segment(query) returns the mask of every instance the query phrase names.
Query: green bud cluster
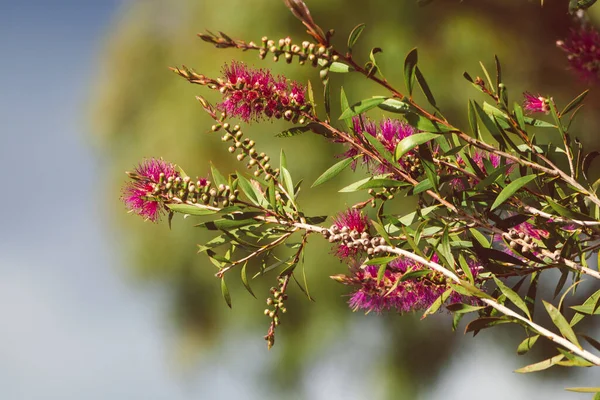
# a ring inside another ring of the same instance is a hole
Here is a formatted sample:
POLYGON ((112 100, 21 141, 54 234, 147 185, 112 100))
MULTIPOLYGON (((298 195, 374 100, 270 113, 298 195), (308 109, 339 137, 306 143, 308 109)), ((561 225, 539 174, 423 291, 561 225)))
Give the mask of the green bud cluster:
POLYGON ((232 190, 230 186, 221 184, 215 187, 211 182, 203 179, 198 179, 194 182, 190 177, 170 177, 166 180, 162 172, 158 182, 153 184, 152 196, 156 198, 165 198, 170 201, 176 198, 186 203, 210 205, 214 207, 226 207, 236 202, 239 195, 239 190, 232 190))
POLYGON ((271 287, 270 292, 272 297, 267 298, 266 302, 269 307, 264 310, 264 315, 268 316, 272 320, 270 330, 264 338, 267 342, 269 349, 274 345, 274 335, 275 329, 280 323, 279 313, 286 313, 287 311, 284 302, 288 298, 286 293, 285 293, 289 276, 280 276, 278 279, 278 287, 271 287))
POLYGON ((226 132, 222 136, 222 142, 232 142, 227 151, 233 154, 237 153, 236 157, 238 161, 246 161, 246 167, 249 169, 254 169, 254 176, 258 177, 263 174, 266 181, 277 177, 280 172, 279 168, 272 168, 270 161, 270 157, 263 152, 257 152, 255 148, 255 141, 248 138, 243 138, 243 133, 238 125, 232 126, 227 122, 216 124, 212 126, 212 131, 216 132, 222 129, 226 132))
POLYGON ((282 38, 277 41, 271 40, 266 36, 261 39, 262 45, 259 49, 259 58, 264 59, 268 53, 273 54, 273 60, 277 61, 283 56, 288 65, 292 62, 294 57, 296 57, 300 65, 304 65, 307 61, 313 66, 318 66, 319 64, 328 65, 340 58, 336 55, 333 55, 333 48, 304 41, 299 45, 293 44, 290 37, 282 38))

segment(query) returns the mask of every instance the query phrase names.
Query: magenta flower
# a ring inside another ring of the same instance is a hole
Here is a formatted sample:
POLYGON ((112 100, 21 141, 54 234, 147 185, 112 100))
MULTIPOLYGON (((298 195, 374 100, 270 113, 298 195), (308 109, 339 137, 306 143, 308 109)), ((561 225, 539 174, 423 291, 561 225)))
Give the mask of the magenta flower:
POLYGON ((147 159, 137 166, 134 173, 130 174, 133 180, 125 185, 122 192, 122 199, 129 210, 153 222, 157 222, 163 211, 160 201, 153 197, 153 192, 157 184, 167 180, 171 177, 176 178, 180 174, 176 171, 175 165, 166 162, 161 159, 147 159))
POLYGON ((225 96, 224 101, 218 105, 218 108, 232 116, 238 117, 245 121, 256 120, 263 118, 279 118, 283 117, 289 120, 299 117, 301 111, 309 110, 310 106, 306 104, 305 89, 297 82, 288 83, 287 79, 283 76, 274 77, 270 71, 261 69, 252 69, 240 62, 234 61, 229 65, 225 65, 223 72, 225 81, 219 89, 225 96))
POLYGON ((548 238, 549 232, 545 230, 534 227, 530 222, 524 222, 514 227, 517 232, 521 232, 537 240, 541 240, 543 236, 543 238, 548 238))
MULTIPOLYGON (((358 209, 351 209, 338 214, 334 219, 334 227, 343 234, 348 234, 354 231, 359 234, 369 231, 370 226, 368 218, 362 214, 358 209)), ((338 244, 335 249, 335 254, 341 259, 346 259, 360 252, 359 248, 350 248, 344 244, 338 244)))
MULTIPOLYGON (((482 172, 487 175, 493 171, 487 171, 484 160, 488 159, 493 168, 498 168, 501 164, 501 157, 495 154, 476 150, 473 155, 472 159, 482 172)), ((456 191, 461 191, 467 189, 467 183, 470 185, 476 185, 480 180, 464 176, 458 176, 450 180, 449 181, 449 186, 456 191)), ((505 173, 510 174, 515 167, 515 163, 510 160, 506 160, 504 165, 509 165, 505 173)), ((466 162, 458 155, 456 156, 459 166, 464 167, 466 162)), ((456 170, 451 173, 457 174, 456 170)))
MULTIPOLYGON (((385 311, 394 310, 400 313, 428 309, 448 288, 448 283, 443 276, 433 271, 429 274, 423 276, 411 278, 399 282, 407 272, 419 271, 427 269, 422 265, 406 258, 400 257, 389 263, 383 276, 378 284, 377 279, 379 266, 368 265, 355 271, 352 281, 358 285, 358 289, 350 296, 349 305, 354 311, 360 310, 379 313, 385 311)), ((448 303, 466 302, 474 305, 478 300, 464 297, 454 291, 448 299, 448 303)), ((477 276, 478 270, 473 264, 471 268, 473 276, 477 276)), ((437 257, 433 256, 432 260, 437 262, 437 257)))
POLYGON ((600 33, 594 27, 590 26, 586 28, 584 27, 577 29, 572 29, 569 35, 564 41, 560 40, 556 42, 557 46, 567 54, 567 58, 571 68, 584 80, 590 82, 598 80, 600 68, 600 33))
MULTIPOLYGON (((389 152, 394 153, 396 147, 401 140, 415 133, 415 129, 405 122, 393 119, 384 119, 378 124, 361 115, 353 117, 353 129, 356 135, 364 137, 366 133, 378 139, 389 152)), ((362 163, 367 165, 370 170, 375 173, 380 174, 388 172, 386 168, 377 162, 364 155, 362 158, 362 163)), ((341 156, 351 159, 359 154, 355 148, 351 148, 341 156)), ((406 169, 411 166, 403 158, 399 163, 406 169)), ((357 164, 357 160, 351 165, 354 170, 357 164)))
POLYGON ((535 96, 529 92, 524 92, 525 99, 523 103, 523 107, 525 111, 529 114, 540 112, 547 113, 551 112, 549 106, 547 103, 547 99, 539 95, 535 96))

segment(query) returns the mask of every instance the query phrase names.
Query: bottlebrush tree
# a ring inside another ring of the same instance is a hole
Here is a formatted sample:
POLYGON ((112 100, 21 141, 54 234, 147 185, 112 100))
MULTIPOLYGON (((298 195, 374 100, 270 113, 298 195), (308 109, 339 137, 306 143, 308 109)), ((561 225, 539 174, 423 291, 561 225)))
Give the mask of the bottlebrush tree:
MULTIPOLYGON (((258 43, 234 39, 222 32, 199 34, 200 38, 218 48, 257 52, 260 58, 307 64, 318 70, 323 92, 323 110, 316 105, 312 87, 236 61, 224 65, 221 77, 209 77, 183 66, 171 70, 188 81, 219 93, 220 102, 214 104, 198 95, 199 106, 215 121, 210 131, 220 135, 228 150, 250 173, 239 172, 225 176, 212 166, 212 178, 193 178, 173 163, 153 158, 142 161, 129 176, 122 198, 129 210, 152 222, 179 214, 204 218, 198 226, 216 232, 213 239, 198 246, 216 267, 225 301, 231 308, 232 300, 226 281, 238 275, 251 295, 250 277, 274 280, 264 313, 271 321, 265 338, 269 348, 274 345, 276 328, 284 321, 288 286, 295 283, 310 297, 300 274, 309 236, 319 236, 331 244, 333 254, 348 266, 348 273, 329 277, 348 287, 350 310, 367 312, 421 313, 425 317, 446 308, 453 316, 453 330, 466 315, 470 315, 465 331, 475 333, 503 323, 522 325, 525 334, 517 352, 524 354, 540 339, 554 343, 557 355, 516 371, 526 373, 557 366, 600 367, 600 341, 578 330, 580 321, 600 314, 600 271, 588 263, 600 248, 600 199, 596 193, 600 182, 591 180, 588 171, 599 151, 586 151, 570 129, 574 118, 580 112, 587 90, 565 105, 557 105, 551 96, 537 94, 533 88, 522 88, 523 97, 510 103, 499 59, 495 59, 494 80, 483 65, 482 77, 463 74, 468 83, 485 96, 485 101, 469 100, 467 130, 446 119, 418 65, 418 50, 409 51, 404 63, 404 90, 397 89, 382 73, 377 63, 379 47, 363 58, 352 53, 365 25, 353 29, 343 50, 330 44, 334 31, 318 27, 303 0, 283 0, 308 31, 307 41, 295 42, 288 37, 274 41, 264 36, 258 43), (299 199, 300 181, 291 176, 283 150, 277 163, 243 132, 243 125, 274 119, 290 121, 290 128, 276 136, 285 137, 312 133, 339 147, 339 158, 312 184, 312 188, 335 178, 341 171, 350 168, 362 177, 338 192, 363 192, 365 200, 332 216, 310 216, 303 213, 299 199), (329 74, 358 74, 387 91, 387 95, 354 100, 330 85, 329 74), (579 305, 565 306, 565 299, 575 294, 580 283, 589 282, 599 288, 579 305), (559 270, 554 295, 538 292, 539 277, 551 270, 559 270), (413 197, 419 206, 404 215, 388 211, 396 198, 413 197), (553 325, 543 326, 535 316, 544 308, 553 325), (420 89, 429 104, 418 104, 413 98, 413 92, 420 89), (331 110, 331 97, 339 95, 341 111, 331 110), (381 110, 395 118, 381 118, 381 110), (535 136, 544 131, 543 143, 535 136), (549 144, 547 137, 560 138, 549 144)), ((568 8, 581 24, 556 46, 565 51, 572 69, 588 82, 598 80, 600 65, 600 34, 586 21, 584 12, 593 2, 571 1, 568 8)), ((600 388, 571 388, 595 394, 600 400, 600 388)))

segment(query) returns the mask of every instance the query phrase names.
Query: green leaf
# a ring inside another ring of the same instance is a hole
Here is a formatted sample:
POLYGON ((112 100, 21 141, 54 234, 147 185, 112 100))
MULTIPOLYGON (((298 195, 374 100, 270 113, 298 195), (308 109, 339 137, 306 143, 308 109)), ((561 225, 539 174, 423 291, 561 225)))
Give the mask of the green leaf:
POLYGON ((517 354, 522 355, 526 354, 534 345, 537 341, 539 337, 539 335, 536 335, 529 337, 522 341, 519 345, 517 349, 517 354))
POLYGON ((485 237, 481 232, 474 228, 470 228, 469 230, 471 234, 483 248, 489 248, 490 244, 486 237, 485 237))
POLYGON ((201 204, 197 206, 185 204, 167 204, 168 208, 175 212, 191 215, 198 216, 202 216, 215 214, 217 211, 201 208, 201 204))
POLYGON ((422 319, 426 318, 429 315, 436 313, 439 309, 446 301, 449 298, 453 291, 452 289, 448 289, 438 297, 432 304, 423 314, 421 318, 422 319))
MULTIPOLYGON (((340 93, 340 102, 341 112, 343 112, 350 107, 344 90, 342 86, 341 88, 340 93)), ((347 118, 343 120, 348 130, 352 130, 353 126, 351 118, 347 118)))
POLYGON ((381 281, 381 280, 385 274, 385 272, 387 268, 387 262, 381 264, 378 270, 377 277, 377 283, 378 285, 381 281))
POLYGON ((362 190, 366 189, 375 188, 388 187, 386 188, 397 187, 403 187, 407 185, 406 182, 390 179, 371 179, 359 186, 357 190, 362 190))
POLYGON ((367 260, 365 264, 372 265, 384 265, 398 258, 398 256, 387 256, 383 257, 379 257, 367 260))
POLYGON ((431 90, 424 77, 422 73, 418 67, 416 67, 415 71, 415 75, 420 87, 425 95, 428 101, 433 107, 437 109, 437 106, 436 101, 431 90))
POLYGON ((514 304, 522 311, 526 314, 531 321, 531 316, 528 308, 525 302, 518 294, 508 287, 498 279, 494 276, 494 281, 502 293, 514 304))
POLYGON ((416 184, 413 190, 413 194, 417 194, 431 189, 433 188, 433 185, 429 179, 426 179, 416 184))
POLYGON ((470 126, 474 136, 480 140, 481 140, 481 136, 479 131, 477 119, 477 115, 475 109, 473 105, 473 101, 469 100, 468 105, 468 116, 469 124, 470 126))
POLYGON ((383 226, 376 221, 371 221, 377 232, 388 244, 390 244, 390 240, 388 232, 387 232, 383 226))
POLYGON ((565 388, 565 390, 574 392, 585 393, 596 393, 600 392, 600 387, 574 387, 570 388, 565 388))
POLYGON ((248 262, 245 262, 241 270, 241 279, 243 283, 244 286, 251 295, 256 298, 256 297, 251 288, 249 284, 246 272, 246 269, 248 262))
POLYGON ((354 27, 349 36, 348 41, 348 53, 351 54, 354 46, 361 34, 365 27, 365 23, 362 23, 354 27))
POLYGON ((457 129, 452 127, 432 121, 423 116, 421 116, 415 113, 408 112, 405 117, 408 123, 412 126, 422 131, 429 132, 449 132, 457 129))
POLYGON ((526 129, 525 124, 524 115, 522 107, 517 103, 515 101, 514 106, 514 113, 520 129, 524 131, 526 129))
POLYGON ((212 163, 211 164, 211 172, 216 186, 223 184, 223 185, 227 185, 227 181, 224 177, 212 163))
POLYGON ((489 328, 493 326, 511 322, 507 319, 502 317, 481 317, 474 320, 469 323, 465 328, 465 333, 472 332, 477 333, 481 330, 489 328))
POLYGON ((329 66, 329 70, 330 72, 339 73, 346 73, 354 71, 354 68, 353 68, 346 64, 340 62, 334 61, 329 66))
POLYGON ((238 173, 237 176, 238 176, 238 180, 239 186, 251 202, 256 205, 260 205, 259 199, 256 192, 254 187, 242 174, 238 173))
POLYGON ((543 300, 543 303, 554 324, 555 324, 563 336, 568 340, 577 346, 581 347, 573 330, 563 315, 551 304, 543 300))
POLYGON ((572 110, 578 107, 583 101, 589 92, 589 88, 582 93, 565 106, 565 108, 560 112, 561 117, 563 116, 572 110))
POLYGON ((501 177, 506 177, 506 171, 511 165, 503 165, 493 171, 483 180, 478 183, 474 188, 475 191, 479 191, 489 186, 497 181, 501 177))
POLYGON ((528 373, 541 371, 549 368, 561 361, 564 357, 564 355, 560 354, 558 355, 540 362, 529 365, 516 370, 513 372, 522 373, 528 373))
POLYGON ((464 314, 477 311, 482 309, 486 307, 480 306, 475 306, 462 303, 455 303, 447 306, 446 308, 450 311, 454 313, 464 314))
POLYGON ((221 280, 221 289, 222 295, 227 304, 229 308, 232 308, 231 298, 228 287, 226 285, 224 277, 222 277, 221 280))
POLYGON ((499 143, 503 143, 502 140, 501 133, 498 127, 494 121, 489 117, 483 109, 478 103, 473 101, 472 103, 477 115, 488 131, 499 143))
POLYGON ((425 132, 423 133, 417 133, 409 136, 401 140, 397 145, 395 151, 395 159, 398 160, 404 155, 414 148, 431 140, 439 136, 439 134, 425 132))
POLYGON ((385 175, 380 175, 372 177, 368 177, 355 182, 339 190, 339 192, 354 192, 360 190, 359 188, 366 182, 375 179, 384 178, 388 176, 387 174, 385 175))
POLYGON ((279 133, 275 135, 275 137, 280 138, 287 138, 299 135, 303 133, 311 130, 311 127, 307 125, 308 126, 299 126, 290 128, 279 133))
POLYGON ((290 174, 288 170, 282 165, 280 168, 282 179, 283 177, 283 182, 287 192, 290 197, 290 201, 294 204, 295 196, 294 187, 292 179, 290 174))
POLYGON ((418 55, 417 48, 413 48, 407 55, 404 62, 404 77, 405 83, 409 96, 412 96, 415 76, 415 70, 417 65, 418 59, 418 55))
POLYGON ((382 110, 394 113, 404 114, 408 112, 413 110, 409 104, 397 99, 393 98, 389 98, 377 106, 382 110))
POLYGON ((359 115, 369 110, 377 107, 389 98, 382 96, 374 96, 374 97, 367 99, 362 100, 354 104, 345 110, 339 118, 341 120, 355 116, 359 115))
POLYGON ((528 183, 535 179, 538 175, 532 174, 525 176, 521 177, 515 180, 506 186, 500 193, 492 205, 490 210, 493 210, 502 204, 520 189, 528 183))
POLYGON ((328 181, 340 173, 351 164, 355 161, 356 158, 347 158, 335 164, 324 172, 323 174, 318 177, 316 181, 312 184, 311 188, 318 186, 328 181))

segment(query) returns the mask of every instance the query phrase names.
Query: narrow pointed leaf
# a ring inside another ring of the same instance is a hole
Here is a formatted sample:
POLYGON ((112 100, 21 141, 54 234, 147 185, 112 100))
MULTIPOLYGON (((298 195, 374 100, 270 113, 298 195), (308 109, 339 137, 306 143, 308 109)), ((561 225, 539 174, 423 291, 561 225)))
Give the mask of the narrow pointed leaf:
POLYGON ((506 186, 500 193, 492 205, 490 210, 493 210, 502 204, 520 189, 528 183, 535 179, 538 175, 532 174, 525 176, 521 177, 515 180, 506 186))
POLYGON ((415 77, 415 71, 418 60, 418 53, 416 48, 413 48, 407 55, 404 62, 404 78, 407 91, 410 97, 412 96, 415 77))
POLYGON ((542 301, 545 307, 553 322, 565 338, 570 341, 577 346, 581 347, 573 330, 563 315, 551 304, 545 301, 542 301))
POLYGON ((229 308, 232 308, 231 296, 230 295, 229 290, 226 284, 224 277, 222 278, 221 279, 221 287, 222 295, 227 304, 229 308))
POLYGON ((328 181, 340 173, 351 164, 355 161, 355 158, 347 158, 335 164, 324 172, 323 174, 318 177, 312 185, 311 188, 318 186, 328 181))

